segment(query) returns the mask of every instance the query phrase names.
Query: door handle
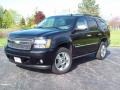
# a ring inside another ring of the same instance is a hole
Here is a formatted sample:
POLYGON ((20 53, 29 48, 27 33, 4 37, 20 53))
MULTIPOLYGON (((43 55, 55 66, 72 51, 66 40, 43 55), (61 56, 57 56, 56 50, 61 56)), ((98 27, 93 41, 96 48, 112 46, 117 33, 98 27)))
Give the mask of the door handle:
POLYGON ((103 34, 99 33, 98 32, 98 36, 101 36, 103 34))
POLYGON ((90 34, 85 35, 88 37, 89 37, 93 36, 90 34))

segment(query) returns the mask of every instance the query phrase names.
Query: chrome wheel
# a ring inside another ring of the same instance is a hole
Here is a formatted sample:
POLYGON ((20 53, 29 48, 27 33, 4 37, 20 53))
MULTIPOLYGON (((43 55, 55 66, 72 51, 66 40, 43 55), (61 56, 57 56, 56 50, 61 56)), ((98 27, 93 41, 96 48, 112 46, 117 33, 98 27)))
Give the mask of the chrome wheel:
POLYGON ((68 53, 66 52, 61 52, 59 53, 58 53, 55 59, 55 68, 56 66, 57 70, 62 71, 66 70, 69 66, 70 64, 70 57, 68 53))
POLYGON ((102 45, 101 50, 101 57, 105 57, 107 50, 106 46, 104 45, 102 45))

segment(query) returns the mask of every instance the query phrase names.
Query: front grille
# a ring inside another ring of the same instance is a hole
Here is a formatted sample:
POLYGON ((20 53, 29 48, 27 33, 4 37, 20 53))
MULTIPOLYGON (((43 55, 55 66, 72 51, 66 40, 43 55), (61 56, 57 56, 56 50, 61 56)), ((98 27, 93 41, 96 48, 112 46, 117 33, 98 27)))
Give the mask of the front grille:
POLYGON ((13 39, 8 39, 8 47, 16 49, 25 50, 30 50, 33 43, 33 39, 19 38, 15 38, 13 39))

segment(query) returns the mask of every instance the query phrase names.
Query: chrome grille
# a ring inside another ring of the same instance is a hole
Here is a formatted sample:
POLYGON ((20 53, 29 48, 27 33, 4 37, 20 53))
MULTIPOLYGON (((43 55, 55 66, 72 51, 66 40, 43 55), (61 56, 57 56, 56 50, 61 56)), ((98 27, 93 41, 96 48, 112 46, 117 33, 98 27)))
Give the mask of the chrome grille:
POLYGON ((8 39, 8 47, 16 49, 25 50, 30 50, 33 43, 33 40, 32 39, 20 38, 16 38, 12 39, 8 39))

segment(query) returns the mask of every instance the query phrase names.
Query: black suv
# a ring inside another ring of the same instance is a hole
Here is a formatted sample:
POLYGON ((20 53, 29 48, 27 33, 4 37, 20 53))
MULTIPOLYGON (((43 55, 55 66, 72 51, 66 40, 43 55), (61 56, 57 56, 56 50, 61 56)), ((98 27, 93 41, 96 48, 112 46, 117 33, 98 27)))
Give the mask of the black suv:
POLYGON ((77 15, 73 14, 75 15, 69 15, 53 16, 46 18, 33 29, 26 30, 22 30, 10 33, 8 39, 8 43, 5 49, 6 54, 10 61, 20 66, 30 67, 34 68, 45 69, 51 68, 52 72, 56 73, 57 74, 62 74, 68 72, 70 69, 72 64, 72 60, 90 54, 94 53, 95 54, 97 59, 104 59, 106 55, 107 47, 109 45, 110 39, 110 32, 107 25, 103 19, 99 17, 95 16, 82 14, 81 15, 77 15))

